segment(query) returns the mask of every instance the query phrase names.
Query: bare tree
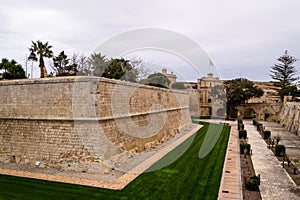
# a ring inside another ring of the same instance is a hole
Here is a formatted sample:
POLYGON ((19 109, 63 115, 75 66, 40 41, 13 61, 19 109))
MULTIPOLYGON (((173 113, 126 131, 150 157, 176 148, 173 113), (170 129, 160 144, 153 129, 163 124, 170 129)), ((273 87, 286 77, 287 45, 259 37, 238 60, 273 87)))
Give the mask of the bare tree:
POLYGON ((78 55, 80 54, 78 53, 73 53, 73 54, 70 59, 70 64, 78 66, 77 67, 78 72, 77 75, 91 75, 91 71, 90 66, 88 63, 88 58, 83 54, 78 55))
POLYGON ((136 69, 138 73, 137 80, 139 83, 142 80, 147 78, 152 72, 152 70, 149 63, 144 62, 141 58, 137 57, 134 57, 130 59, 130 64, 136 69))

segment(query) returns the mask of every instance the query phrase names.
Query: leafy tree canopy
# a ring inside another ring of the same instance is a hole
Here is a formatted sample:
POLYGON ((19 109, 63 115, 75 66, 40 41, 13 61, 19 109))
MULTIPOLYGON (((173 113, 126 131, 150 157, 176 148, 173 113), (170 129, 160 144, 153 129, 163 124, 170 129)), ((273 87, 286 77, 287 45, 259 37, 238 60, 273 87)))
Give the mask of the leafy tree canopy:
POLYGON ((263 96, 264 92, 261 88, 253 85, 255 84, 251 81, 243 78, 239 78, 233 80, 225 81, 225 86, 227 102, 227 111, 228 113, 237 106, 238 106, 244 103, 251 98, 258 98, 262 96, 263 96))
POLYGON ((287 86, 283 88, 281 88, 278 92, 278 93, 283 100, 284 95, 285 96, 292 96, 294 99, 294 97, 298 97, 300 96, 300 92, 296 86, 287 86))
POLYGON ((90 69, 91 69, 93 75, 96 76, 104 77, 108 78, 119 79, 134 82, 136 82, 138 73, 138 71, 131 65, 129 60, 125 60, 124 58, 113 58, 109 60, 105 56, 100 53, 93 53, 88 60, 88 64, 90 69))
POLYGON ((295 77, 296 73, 296 70, 294 65, 297 60, 296 58, 290 55, 289 54, 287 50, 283 53, 285 54, 281 56, 277 59, 277 63, 272 66, 270 71, 271 73, 270 75, 272 79, 276 80, 277 81, 276 86, 278 86, 282 88, 289 86, 291 83, 298 79, 299 78, 295 77))
POLYGON ((105 70, 108 66, 109 64, 109 60, 105 57, 107 56, 100 54, 102 53, 93 53, 88 59, 88 64, 91 71, 92 75, 97 76, 103 76, 103 74, 105 70))
POLYGON ((124 80, 132 82, 136 82, 138 73, 137 70, 132 67, 129 60, 126 60, 123 58, 119 59, 111 59, 109 63, 107 68, 104 71, 102 77, 118 79, 124 80))
POLYGON ((0 66, 0 70, 3 70, 2 78, 5 79, 21 79, 26 78, 25 72, 21 65, 19 64, 14 60, 9 61, 8 59, 4 58, 1 61, 0 66))
POLYGON ((186 89, 186 88, 183 82, 176 82, 172 84, 171 87, 171 88, 178 89, 186 89))
POLYGON ((73 76, 77 74, 77 65, 76 63, 70 64, 70 60, 64 52, 65 51, 61 51, 59 55, 53 58, 53 67, 52 67, 55 71, 56 72, 56 76, 73 76))
POLYGON ((145 79, 141 81, 143 84, 159 87, 165 88, 169 88, 170 82, 170 81, 166 76, 161 73, 155 73, 151 74, 145 79))

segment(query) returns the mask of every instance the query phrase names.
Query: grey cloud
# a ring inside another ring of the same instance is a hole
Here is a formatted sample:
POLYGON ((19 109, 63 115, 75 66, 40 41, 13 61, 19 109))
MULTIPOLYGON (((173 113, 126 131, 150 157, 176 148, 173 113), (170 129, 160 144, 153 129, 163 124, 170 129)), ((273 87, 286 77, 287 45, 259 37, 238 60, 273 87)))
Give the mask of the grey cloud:
MULTIPOLYGON (((300 59, 300 42, 299 38, 300 26, 298 25, 300 2, 296 0, 280 0, 276 1, 268 0, 258 1, 260 0, 246 1, 234 0, 220 1, 216 0, 166 1, 118 1, 114 0, 110 1, 60 1, 56 0, 50 1, 30 0, 26 1, 8 0, 2 0, 0 11, 1 26, 0 31, 0 56, 16 58, 22 64, 31 40, 43 40, 48 41, 54 46, 56 51, 67 49, 73 49, 84 52, 91 52, 100 44, 115 35, 128 31, 140 28, 163 28, 183 34, 195 41, 204 48, 219 68, 222 77, 229 78, 239 77, 241 73, 249 78, 264 80, 269 79, 268 72, 269 67, 275 62, 276 57, 280 56, 286 48, 296 57, 300 59)), ((162 63, 169 63, 167 59, 162 63)), ((175 64, 170 61, 171 65, 175 64)))

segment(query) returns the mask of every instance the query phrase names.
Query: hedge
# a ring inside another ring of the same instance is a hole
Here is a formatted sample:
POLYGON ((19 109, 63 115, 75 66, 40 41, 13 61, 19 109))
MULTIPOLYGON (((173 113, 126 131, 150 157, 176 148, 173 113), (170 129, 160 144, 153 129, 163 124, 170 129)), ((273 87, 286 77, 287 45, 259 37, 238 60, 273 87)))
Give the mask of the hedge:
POLYGON ((244 154, 244 150, 247 149, 247 154, 250 154, 251 145, 247 143, 243 142, 241 143, 240 144, 240 154, 244 154))
POLYGON ((250 177, 248 178, 250 179, 246 180, 246 184, 245 185, 247 190, 254 191, 259 191, 260 180, 260 176, 255 176, 255 175, 250 177))
POLYGON ((253 121, 253 125, 255 126, 259 123, 258 122, 255 118, 253 121))
POLYGON ((275 144, 275 156, 284 156, 285 154, 285 147, 286 146, 282 145, 277 144, 276 146, 275 144))
POLYGON ((242 138, 245 139, 247 138, 247 131, 245 130, 240 130, 239 133, 239 138, 242 139, 242 138))
POLYGON ((269 138, 270 138, 271 134, 271 131, 267 131, 269 130, 265 131, 264 130, 263 137, 265 140, 269 138))
POLYGON ((258 123, 257 126, 257 131, 261 132, 259 131, 263 130, 263 125, 260 123, 258 123))
POLYGON ((238 124, 238 129, 239 131, 244 130, 244 124, 238 124))

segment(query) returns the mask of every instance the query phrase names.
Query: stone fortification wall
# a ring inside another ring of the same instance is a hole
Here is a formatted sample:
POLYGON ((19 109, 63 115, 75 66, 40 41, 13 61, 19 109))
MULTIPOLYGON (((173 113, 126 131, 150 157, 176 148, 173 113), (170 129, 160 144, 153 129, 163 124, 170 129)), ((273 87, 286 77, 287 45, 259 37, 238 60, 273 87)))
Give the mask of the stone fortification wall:
POLYGON ((191 89, 190 87, 189 92, 190 99, 189 97, 190 114, 195 116, 199 116, 200 114, 200 94, 197 89, 191 89))
POLYGON ((288 102, 284 105, 280 118, 280 123, 293 133, 299 135, 300 131, 299 128, 300 130, 300 102, 288 102))
POLYGON ((167 140, 175 135, 180 128, 191 123, 189 111, 189 96, 187 92, 169 90, 131 83, 127 82, 94 77, 64 77, 60 78, 37 79, 0 82, 0 162, 16 162, 22 164, 31 164, 40 163, 49 167, 77 170, 89 170, 91 165, 101 166, 101 162, 124 151, 133 151, 140 152, 167 140))

